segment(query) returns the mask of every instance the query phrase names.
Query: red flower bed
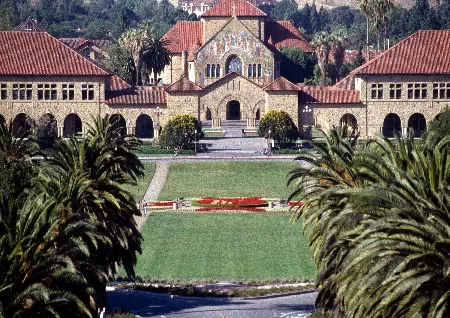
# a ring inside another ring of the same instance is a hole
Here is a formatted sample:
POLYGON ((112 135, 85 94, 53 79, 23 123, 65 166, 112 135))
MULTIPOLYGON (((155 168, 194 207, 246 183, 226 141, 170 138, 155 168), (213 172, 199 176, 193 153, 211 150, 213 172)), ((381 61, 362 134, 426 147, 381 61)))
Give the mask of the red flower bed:
POLYGON ((203 212, 222 211, 241 211, 260 212, 265 212, 265 210, 264 208, 252 207, 241 207, 243 208, 235 207, 226 208, 222 207, 202 207, 195 210, 195 211, 199 212, 203 212))
POLYGON ((259 197, 230 198, 206 197, 199 200, 193 201, 192 204, 198 206, 216 208, 221 208, 238 207, 242 208, 249 207, 258 207, 267 206, 267 201, 259 197))
POLYGON ((164 202, 150 202, 146 204, 150 206, 165 207, 172 207, 175 202, 173 201, 166 201, 164 202))
POLYGON ((291 201, 287 204, 290 206, 301 207, 303 203, 300 201, 296 202, 298 201, 291 201))

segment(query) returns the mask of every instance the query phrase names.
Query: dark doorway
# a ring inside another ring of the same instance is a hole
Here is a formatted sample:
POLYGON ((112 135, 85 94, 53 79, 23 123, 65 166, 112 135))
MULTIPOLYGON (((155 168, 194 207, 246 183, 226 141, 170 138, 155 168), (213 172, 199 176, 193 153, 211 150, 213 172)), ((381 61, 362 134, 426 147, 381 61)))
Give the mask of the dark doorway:
POLYGON ((386 137, 391 138, 395 136, 397 134, 401 134, 401 121, 398 115, 394 113, 391 113, 385 117, 383 125, 383 135, 386 137))
POLYGON ((206 120, 212 120, 212 114, 210 108, 207 108, 206 111, 206 120))
POLYGON ((15 137, 19 137, 27 131, 31 131, 31 120, 26 114, 22 113, 16 116, 13 122, 13 136, 15 137))
POLYGON ((137 118, 136 123, 136 131, 135 133, 136 137, 141 138, 152 138, 154 137, 154 133, 153 122, 149 115, 143 114, 142 114, 137 118))
POLYGON ((63 137, 70 137, 82 132, 82 122, 80 118, 77 114, 72 113, 67 116, 64 121, 63 133, 63 137))
POLYGON ((408 122, 408 134, 412 128, 414 135, 415 138, 421 137, 423 133, 426 129, 426 122, 425 118, 422 114, 418 113, 414 113, 409 119, 408 122))
POLYGON ((239 120, 241 119, 240 112, 240 104, 239 102, 234 100, 229 102, 227 108, 227 120, 239 120))
POLYGON ((127 133, 126 126, 126 122, 123 116, 119 114, 113 114, 110 118, 110 122, 112 125, 114 129, 119 128, 121 137, 122 136, 125 136, 127 133))
POLYGON ((260 120, 260 109, 258 108, 256 112, 255 118, 256 120, 260 120))

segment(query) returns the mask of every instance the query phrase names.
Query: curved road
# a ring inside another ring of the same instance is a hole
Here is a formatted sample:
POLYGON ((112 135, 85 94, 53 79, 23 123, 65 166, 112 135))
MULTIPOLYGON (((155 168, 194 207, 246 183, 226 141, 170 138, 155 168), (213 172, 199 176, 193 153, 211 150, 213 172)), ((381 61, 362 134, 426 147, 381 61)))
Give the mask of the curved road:
POLYGON ((313 305, 317 294, 316 292, 305 292, 287 295, 246 298, 198 297, 192 297, 174 296, 163 294, 125 289, 115 289, 117 290, 107 292, 107 307, 108 311, 120 308, 132 312, 141 317, 182 318, 299 318, 303 318, 308 316, 314 309, 313 305))

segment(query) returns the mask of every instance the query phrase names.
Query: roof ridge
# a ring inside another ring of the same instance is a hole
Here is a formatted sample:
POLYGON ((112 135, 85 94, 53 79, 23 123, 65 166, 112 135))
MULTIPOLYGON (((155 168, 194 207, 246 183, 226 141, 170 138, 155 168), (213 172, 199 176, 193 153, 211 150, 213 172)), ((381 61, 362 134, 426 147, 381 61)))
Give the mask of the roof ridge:
POLYGON ((205 89, 223 80, 228 77, 232 76, 234 74, 257 86, 262 88, 263 87, 254 82, 250 80, 241 74, 240 74, 236 72, 232 71, 230 72, 229 72, 222 77, 218 79, 218 80, 211 83, 203 87, 202 89, 205 89))

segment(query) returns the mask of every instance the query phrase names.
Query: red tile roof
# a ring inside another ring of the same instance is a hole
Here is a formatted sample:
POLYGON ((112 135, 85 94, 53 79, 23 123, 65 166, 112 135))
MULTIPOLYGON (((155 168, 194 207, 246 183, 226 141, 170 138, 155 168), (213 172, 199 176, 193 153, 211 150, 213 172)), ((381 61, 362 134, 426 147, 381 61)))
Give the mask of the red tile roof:
POLYGON ((203 25, 202 21, 179 21, 176 25, 171 28, 162 38, 168 41, 167 47, 171 53, 180 53, 184 50, 189 51, 195 50, 203 44, 203 25))
POLYGON ((0 33, 0 75, 91 75, 106 76, 111 75, 111 73, 68 47, 58 40, 47 33, 43 32, 9 31, 4 31, 0 33))
POLYGON ((264 87, 265 92, 266 91, 296 91, 300 90, 300 88, 288 80, 283 77, 280 77, 268 85, 264 87))
POLYGON ((166 88, 166 91, 172 92, 177 91, 199 91, 203 90, 200 86, 194 83, 185 77, 184 77, 172 84, 166 88))
POLYGON ((112 75, 109 79, 110 85, 110 90, 113 91, 122 90, 131 88, 131 86, 121 78, 120 77, 116 75, 112 75))
POLYGON ((211 86, 219 84, 219 83, 227 81, 232 79, 233 78, 239 77, 243 79, 252 84, 262 88, 261 86, 252 81, 238 73, 234 72, 230 72, 220 78, 216 81, 209 84, 202 88, 205 89, 211 86))
POLYGON ((354 85, 354 77, 355 73, 353 72, 350 73, 350 74, 345 77, 335 84, 336 85, 331 86, 331 89, 350 90, 352 90, 355 88, 354 85))
POLYGON ((342 90, 320 89, 308 89, 307 87, 303 87, 300 93, 300 103, 303 104, 351 104, 360 103, 360 92, 353 90, 342 90))
POLYGON ((122 105, 135 105, 166 104, 166 95, 164 87, 159 87, 154 86, 150 87, 138 88, 133 88, 117 91, 107 92, 106 100, 106 104, 119 106, 122 105))
POLYGON ((213 7, 211 8, 201 15, 202 18, 207 17, 229 17, 233 16, 260 17, 266 17, 267 15, 262 11, 247 1, 243 0, 223 0, 213 7))
POLYGON ((291 22, 287 21, 274 21, 272 22, 266 22, 265 31, 265 36, 266 40, 265 42, 276 47, 278 50, 283 47, 291 47, 298 48, 306 52, 314 52, 308 41, 301 32, 299 32, 291 22))
POLYGON ((28 19, 13 29, 16 31, 22 31, 41 32, 46 32, 46 30, 36 21, 30 18, 28 18, 28 19))
POLYGON ((433 31, 418 31, 405 39, 367 63, 360 68, 357 74, 450 74, 450 30, 443 30, 433 31))
POLYGON ((81 47, 90 43, 104 50, 105 49, 111 44, 111 40, 94 40, 82 38, 60 38, 59 40, 71 48, 75 50, 77 50, 81 47))

